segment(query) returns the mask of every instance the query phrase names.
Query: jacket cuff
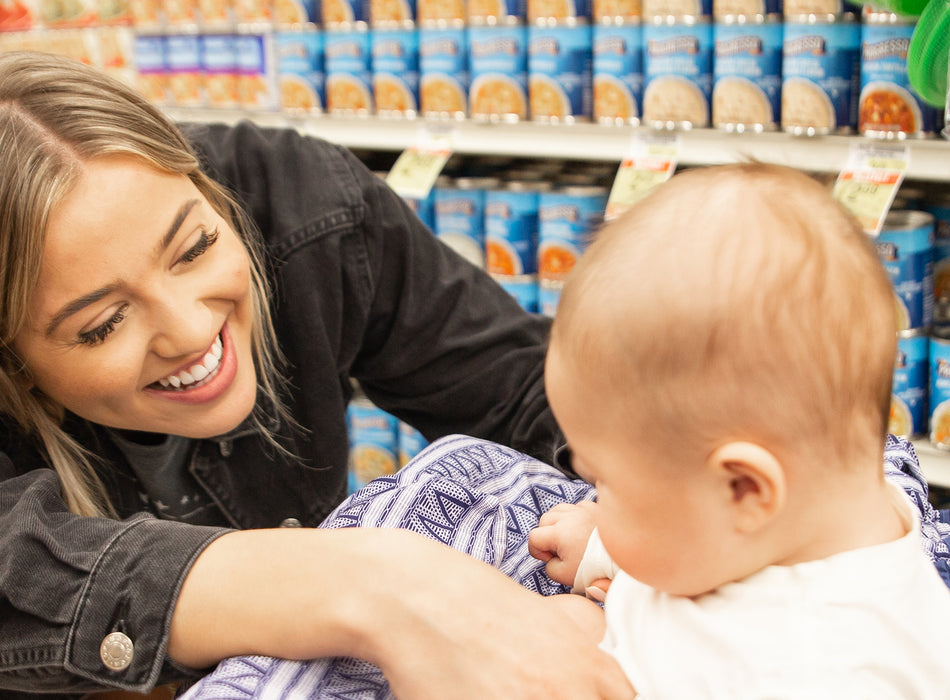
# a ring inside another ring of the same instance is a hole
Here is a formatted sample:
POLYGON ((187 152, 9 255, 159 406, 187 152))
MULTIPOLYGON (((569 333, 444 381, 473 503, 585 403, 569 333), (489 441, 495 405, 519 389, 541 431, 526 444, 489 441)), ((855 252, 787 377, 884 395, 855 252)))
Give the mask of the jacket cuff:
POLYGON ((149 516, 137 516, 128 520, 100 555, 88 577, 72 622, 66 646, 65 666, 71 673, 117 688, 139 692, 148 691, 158 682, 166 661, 166 650, 172 616, 184 580, 196 558, 212 541, 230 530, 159 520, 149 516))

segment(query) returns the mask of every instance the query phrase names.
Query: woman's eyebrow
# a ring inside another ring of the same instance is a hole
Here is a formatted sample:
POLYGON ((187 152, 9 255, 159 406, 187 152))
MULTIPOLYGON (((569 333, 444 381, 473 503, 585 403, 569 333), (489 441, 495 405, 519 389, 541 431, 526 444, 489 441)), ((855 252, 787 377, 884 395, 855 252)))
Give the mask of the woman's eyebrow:
POLYGON ((201 202, 198 198, 188 200, 179 207, 176 215, 162 239, 155 253, 159 254, 170 245, 187 216, 194 207, 201 202))
MULTIPOLYGON (((45 330, 45 334, 48 338, 65 319, 89 305, 100 300, 118 288, 118 284, 111 284, 66 303, 51 319, 45 330)), ((201 201, 196 198, 184 202, 179 208, 175 216, 157 248, 156 255, 168 247, 180 229, 182 224, 192 209, 201 201)))

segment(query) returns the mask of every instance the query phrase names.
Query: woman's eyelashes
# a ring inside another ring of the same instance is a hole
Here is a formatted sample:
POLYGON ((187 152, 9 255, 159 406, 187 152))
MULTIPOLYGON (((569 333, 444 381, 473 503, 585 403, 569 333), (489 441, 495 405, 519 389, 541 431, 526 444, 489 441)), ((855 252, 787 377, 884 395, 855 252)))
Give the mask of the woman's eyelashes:
MULTIPOLYGON (((92 330, 80 332, 77 337, 78 343, 83 345, 94 346, 100 344, 115 330, 117 326, 124 318, 129 305, 123 304, 103 323, 92 330)), ((179 258, 176 264, 192 262, 210 249, 219 238, 219 230, 216 228, 209 232, 202 230, 198 241, 179 258)))
POLYGON ((179 258, 178 263, 187 263, 193 261, 204 253, 218 240, 219 234, 218 227, 209 232, 202 230, 198 241, 187 251, 179 258))
POLYGON ((115 329, 118 324, 124 319, 128 304, 122 304, 104 323, 91 330, 78 333, 78 342, 85 345, 94 346, 103 342, 115 329))

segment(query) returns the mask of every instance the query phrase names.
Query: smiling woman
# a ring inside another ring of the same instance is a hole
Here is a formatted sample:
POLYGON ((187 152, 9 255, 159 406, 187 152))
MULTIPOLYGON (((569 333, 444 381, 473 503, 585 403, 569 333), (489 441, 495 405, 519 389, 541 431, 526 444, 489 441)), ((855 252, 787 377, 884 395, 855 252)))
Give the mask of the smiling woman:
POLYGON ((562 633, 571 621, 492 567, 410 532, 379 528, 315 529, 346 495, 348 444, 345 419, 354 378, 376 404, 414 426, 430 440, 453 433, 470 433, 547 459, 559 438, 544 396, 543 363, 549 321, 529 314, 486 274, 443 245, 384 182, 346 150, 290 130, 264 130, 251 125, 174 125, 135 91, 93 69, 49 54, 0 52, 0 513, 0 696, 122 690, 140 693, 196 679, 223 658, 253 653, 290 658, 354 656, 379 666, 400 698, 631 698, 632 692, 615 662, 582 637, 562 633), (416 673, 421 658, 439 673, 416 673))

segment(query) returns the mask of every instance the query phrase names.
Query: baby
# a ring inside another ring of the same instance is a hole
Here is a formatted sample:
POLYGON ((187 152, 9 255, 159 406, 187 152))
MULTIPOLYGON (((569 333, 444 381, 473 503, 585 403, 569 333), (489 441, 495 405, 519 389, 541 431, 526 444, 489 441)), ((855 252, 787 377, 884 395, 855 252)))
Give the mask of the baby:
POLYGON ((935 643, 950 631, 950 593, 922 551, 919 518, 902 491, 885 480, 882 465, 896 343, 893 290, 871 243, 851 215, 817 181, 793 169, 753 163, 695 169, 677 175, 603 229, 569 276, 555 318, 546 366, 548 399, 567 440, 574 469, 597 487, 597 502, 558 506, 544 515, 528 542, 551 578, 600 599, 595 580, 611 579, 605 601, 606 631, 600 645, 616 657, 642 698, 950 699, 950 656, 935 643))

